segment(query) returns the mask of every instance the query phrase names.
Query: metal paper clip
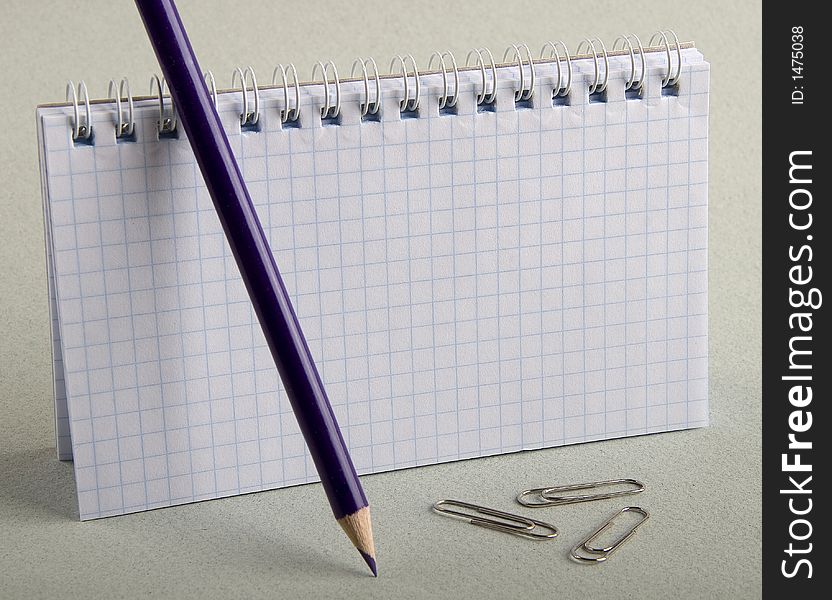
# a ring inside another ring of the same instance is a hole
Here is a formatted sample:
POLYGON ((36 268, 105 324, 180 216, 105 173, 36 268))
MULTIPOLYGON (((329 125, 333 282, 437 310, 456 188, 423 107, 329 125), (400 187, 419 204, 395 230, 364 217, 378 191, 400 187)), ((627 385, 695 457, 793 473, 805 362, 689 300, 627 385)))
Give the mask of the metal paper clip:
POLYGON ((512 534, 536 540, 553 539, 559 534, 557 528, 550 524, 505 512, 456 500, 440 500, 433 505, 433 510, 440 514, 467 521, 471 524, 512 534), (451 506, 467 509, 472 512, 464 512, 446 508, 451 506), (537 528, 549 529, 552 533, 534 533, 537 528), (475 516, 477 514, 495 517, 503 521, 475 516))
POLYGON ((632 537, 636 531, 649 517, 649 513, 645 510, 639 507, 625 507, 613 515, 609 520, 596 530, 587 538, 573 548, 570 554, 573 559, 580 562, 589 563, 598 563, 604 561, 624 543, 632 537), (606 547, 600 548, 590 545, 594 540, 611 525, 616 518, 627 512, 635 512, 642 516, 642 517, 625 535, 606 547), (579 554, 583 552, 586 554, 579 554))
POLYGON ((606 481, 541 488, 536 488, 523 491, 517 497, 517 501, 521 504, 528 507, 547 507, 599 500, 640 493, 645 490, 644 484, 634 479, 627 478, 606 481), (567 492, 588 490, 615 485, 633 485, 632 489, 617 490, 604 493, 569 495, 558 495, 567 492))

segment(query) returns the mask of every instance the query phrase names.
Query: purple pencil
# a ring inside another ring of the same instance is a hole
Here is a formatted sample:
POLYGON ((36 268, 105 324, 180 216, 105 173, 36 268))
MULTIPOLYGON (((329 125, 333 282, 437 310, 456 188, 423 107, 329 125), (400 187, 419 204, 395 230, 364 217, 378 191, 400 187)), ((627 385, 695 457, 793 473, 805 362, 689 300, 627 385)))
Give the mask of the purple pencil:
POLYGON ((135 0, 178 111, 178 116, 189 140, 243 279, 336 519, 376 576, 377 570, 369 507, 321 380, 242 176, 203 79, 202 74, 173 0, 135 0))

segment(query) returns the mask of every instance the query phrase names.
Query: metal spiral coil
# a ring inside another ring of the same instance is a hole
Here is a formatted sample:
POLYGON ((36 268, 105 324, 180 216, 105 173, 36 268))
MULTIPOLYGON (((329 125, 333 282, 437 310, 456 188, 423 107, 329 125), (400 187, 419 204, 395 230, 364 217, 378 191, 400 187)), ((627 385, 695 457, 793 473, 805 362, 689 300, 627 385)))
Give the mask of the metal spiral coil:
MULTIPOLYGON (((624 90, 630 100, 642 97, 648 81, 648 54, 663 55, 665 64, 660 76, 661 88, 677 86, 682 74, 683 48, 693 47, 690 43, 683 44, 672 29, 655 32, 645 46, 636 34, 624 34, 617 37, 609 50, 598 37, 582 39, 574 56, 563 41, 550 41, 543 44, 538 58, 534 58, 527 44, 520 43, 508 45, 499 64, 488 48, 480 47, 469 52, 463 65, 459 65, 452 51, 434 51, 429 58, 426 73, 420 73, 417 62, 411 54, 395 55, 391 61, 389 74, 382 75, 374 58, 357 58, 353 63, 347 83, 359 85, 348 88, 352 94, 358 94, 359 119, 380 121, 384 94, 391 93, 391 85, 383 86, 383 80, 398 81, 400 92, 395 94, 401 112, 415 117, 424 101, 425 86, 431 85, 430 99, 435 109, 456 115, 462 87, 472 84, 475 103, 480 110, 493 111, 499 82, 508 72, 514 83, 513 95, 516 103, 531 101, 537 91, 544 91, 548 85, 554 105, 572 104, 567 98, 575 87, 575 60, 591 61, 591 69, 585 85, 589 96, 606 93, 611 77, 611 57, 616 57, 615 68, 620 73, 623 57, 629 58, 629 70, 625 71, 624 90)), ((328 124, 340 124, 343 90, 336 65, 332 60, 313 64, 311 82, 301 83, 293 63, 276 65, 269 90, 283 90, 277 101, 280 122, 283 127, 300 127, 301 87, 323 87, 320 116, 328 124)), ((109 80, 107 99, 115 105, 112 119, 116 141, 134 141, 137 132, 135 101, 127 78, 109 80)), ((257 131, 261 117, 261 91, 252 66, 232 71, 231 90, 241 95, 240 127, 257 131)), ((65 99, 70 108, 71 139, 76 143, 93 144, 93 117, 86 83, 68 81, 65 99)), ((150 81, 150 94, 158 103, 157 131, 160 137, 176 137, 178 121, 176 107, 164 79, 155 74, 150 81)), ((215 109, 220 95, 213 72, 205 71, 204 80, 215 109)), ((677 94, 661 92, 669 97, 677 94)))

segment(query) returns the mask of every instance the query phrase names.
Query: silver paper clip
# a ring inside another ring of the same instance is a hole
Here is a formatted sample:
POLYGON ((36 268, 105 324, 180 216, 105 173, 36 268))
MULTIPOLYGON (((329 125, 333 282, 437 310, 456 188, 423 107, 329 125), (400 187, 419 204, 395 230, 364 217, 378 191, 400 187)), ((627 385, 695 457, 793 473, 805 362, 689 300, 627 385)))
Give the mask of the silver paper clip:
POLYGON ((471 524, 508 533, 519 536, 537 540, 554 539, 558 534, 557 528, 550 524, 505 512, 456 500, 440 500, 433 505, 433 510, 440 514, 467 521, 471 524), (466 509, 471 512, 464 512, 447 508, 451 506, 466 509), (535 533, 537 528, 548 529, 551 533, 535 533), (475 516, 476 515, 487 515, 491 517, 495 517, 500 520, 475 516))
POLYGON ((596 564, 604 561, 624 543, 632 537, 636 531, 649 517, 649 513, 645 510, 639 507, 634 507, 630 506, 622 509, 613 515, 609 520, 596 530, 582 542, 575 546, 570 553, 571 557, 578 562, 596 564), (594 540, 602 533, 611 526, 615 519, 626 512, 634 512, 638 514, 642 517, 628 532, 613 543, 607 546, 599 548, 591 545, 594 540))
POLYGON ((626 478, 605 481, 540 488, 525 490, 517 496, 517 501, 521 504, 528 507, 547 507, 599 500, 640 493, 645 489, 644 484, 634 479, 626 478), (571 495, 562 493, 578 491, 589 490, 619 485, 628 485, 634 487, 627 489, 589 494, 581 494, 571 495))

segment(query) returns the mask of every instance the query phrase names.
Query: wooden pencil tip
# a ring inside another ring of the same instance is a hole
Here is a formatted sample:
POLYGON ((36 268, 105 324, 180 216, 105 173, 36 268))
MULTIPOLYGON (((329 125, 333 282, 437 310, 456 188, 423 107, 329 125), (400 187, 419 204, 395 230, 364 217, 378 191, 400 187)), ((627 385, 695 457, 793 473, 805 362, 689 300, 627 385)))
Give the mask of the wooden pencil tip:
POLYGON ((369 507, 364 507, 353 513, 345 516, 337 521, 367 563, 374 575, 377 576, 376 556, 369 507))

